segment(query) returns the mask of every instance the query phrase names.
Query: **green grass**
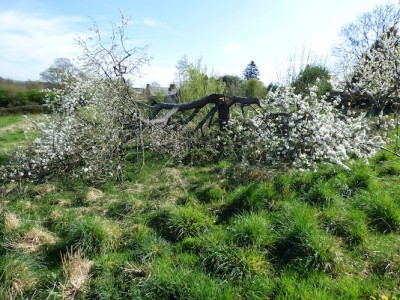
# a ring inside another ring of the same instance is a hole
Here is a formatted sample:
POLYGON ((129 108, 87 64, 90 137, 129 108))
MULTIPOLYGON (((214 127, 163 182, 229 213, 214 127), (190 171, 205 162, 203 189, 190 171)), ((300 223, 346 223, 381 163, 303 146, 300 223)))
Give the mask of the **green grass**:
MULTIPOLYGON (((50 176, 40 184, 28 182, 1 184, 0 190, 0 298, 31 299, 62 299, 66 286, 65 257, 70 253, 81 253, 82 261, 90 261, 90 274, 82 286, 76 290, 76 299, 363 299, 400 296, 400 159, 382 151, 372 159, 369 165, 357 161, 349 172, 336 167, 324 167, 315 172, 289 172, 255 177, 251 180, 226 171, 235 167, 224 161, 216 165, 196 166, 174 165, 150 152, 145 154, 147 163, 140 173, 134 157, 128 162, 126 180, 121 185, 111 180, 98 187, 89 186, 79 179, 66 179, 61 175, 50 176), (43 239, 44 234, 51 236, 53 241, 43 239)), ((2 148, 21 140, 18 131, 0 136, 0 144, 2 148)))
POLYGON ((10 115, 8 116, 1 116, 0 119, 0 128, 14 124, 18 123, 23 120, 23 117, 20 115, 10 115))
POLYGON ((1 116, 0 119, 0 164, 9 161, 16 146, 16 144, 22 143, 25 138, 24 130, 17 126, 13 129, 12 125, 17 125, 23 121, 23 117, 19 115, 11 115, 9 116, 1 116))

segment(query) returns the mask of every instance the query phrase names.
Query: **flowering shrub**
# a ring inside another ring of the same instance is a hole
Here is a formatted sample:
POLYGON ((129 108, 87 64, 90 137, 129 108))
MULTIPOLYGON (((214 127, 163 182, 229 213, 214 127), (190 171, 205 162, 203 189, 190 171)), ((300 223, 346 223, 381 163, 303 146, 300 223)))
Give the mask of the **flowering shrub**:
MULTIPOLYGON (((397 111, 399 107, 400 85, 399 77, 400 73, 400 39, 395 28, 390 28, 370 47, 360 60, 353 74, 346 84, 348 92, 361 96, 362 105, 367 107, 376 113, 389 109, 393 111, 397 111)), ((359 106, 360 103, 353 103, 359 106)))
POLYGON ((137 110, 128 103, 123 106, 116 105, 120 99, 120 94, 115 90, 115 86, 109 86, 104 82, 87 78, 78 82, 71 91, 66 94, 60 91, 56 100, 51 102, 53 113, 43 117, 38 121, 33 121, 39 134, 26 149, 22 147, 16 152, 15 160, 8 167, 8 171, 4 175, 11 179, 23 177, 38 177, 53 173, 69 173, 74 176, 78 176, 90 179, 101 180, 108 176, 118 175, 125 145, 135 133, 135 123, 137 110))
MULTIPOLYGON (((265 112, 261 115, 257 115, 247 120, 252 130, 250 142, 245 145, 245 153, 249 153, 249 159, 253 160, 257 158, 272 165, 287 163, 298 169, 305 169, 315 168, 318 162, 325 162, 337 164, 347 169, 346 161, 354 157, 366 158, 374 154, 380 145, 381 147, 384 142, 381 136, 376 134, 372 129, 367 118, 363 115, 357 115, 351 111, 345 112, 334 107, 340 104, 340 99, 336 99, 333 103, 326 101, 326 96, 317 97, 317 86, 311 88, 309 94, 304 97, 294 93, 292 88, 281 89, 272 94, 264 104, 265 112)), ((239 127, 241 131, 249 132, 248 129, 239 127)))
POLYGON ((28 147, 20 147, 11 163, 0 169, 3 178, 13 180, 25 177, 37 178, 50 174, 67 173, 73 176, 85 178, 95 181, 101 181, 110 176, 119 176, 125 148, 133 140, 137 146, 141 143, 142 115, 143 111, 140 107, 141 103, 131 85, 129 79, 138 72, 138 68, 147 63, 149 59, 144 48, 127 48, 124 44, 124 31, 128 24, 128 20, 122 14, 122 23, 113 25, 111 39, 103 39, 96 24, 91 30, 92 35, 87 39, 77 40, 84 50, 80 59, 83 76, 79 76, 62 90, 54 91, 52 99, 48 103, 52 108, 52 114, 43 117, 40 121, 36 121, 36 137, 28 147))

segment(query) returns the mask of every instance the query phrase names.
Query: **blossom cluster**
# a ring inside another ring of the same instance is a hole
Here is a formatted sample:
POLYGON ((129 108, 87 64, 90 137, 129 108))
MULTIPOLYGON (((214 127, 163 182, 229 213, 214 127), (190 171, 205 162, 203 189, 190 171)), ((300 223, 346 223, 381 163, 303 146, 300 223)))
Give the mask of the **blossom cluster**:
POLYGON ((253 129, 251 142, 245 145, 246 153, 254 153, 260 156, 262 160, 272 165, 284 163, 299 169, 314 169, 319 161, 336 164, 348 169, 347 161, 353 157, 366 158, 375 154, 378 148, 384 144, 384 139, 373 130, 364 114, 357 114, 349 110, 345 111, 337 108, 340 104, 340 99, 338 98, 332 102, 327 101, 326 96, 317 97, 317 86, 310 88, 309 94, 305 96, 294 93, 292 88, 282 88, 271 94, 264 104, 265 110, 262 115, 256 115, 248 121, 253 129))
POLYGON ((400 103, 399 99, 400 95, 400 38, 397 34, 397 29, 391 28, 379 39, 373 44, 363 56, 359 62, 353 74, 348 80, 347 85, 351 88, 351 92, 360 94, 365 102, 366 105, 378 112, 385 110, 397 111, 400 103))

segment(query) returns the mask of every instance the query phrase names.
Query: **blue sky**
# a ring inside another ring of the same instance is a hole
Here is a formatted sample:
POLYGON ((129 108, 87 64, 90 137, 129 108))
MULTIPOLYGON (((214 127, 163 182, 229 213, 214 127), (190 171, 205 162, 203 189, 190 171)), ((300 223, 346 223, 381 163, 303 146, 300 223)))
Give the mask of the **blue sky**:
POLYGON ((209 71, 219 75, 229 74, 241 76, 244 68, 253 59, 259 68, 261 80, 266 84, 277 81, 277 74, 284 69, 289 57, 305 48, 320 56, 330 60, 331 51, 342 26, 354 20, 362 12, 371 10, 375 5, 397 1, 385 0, 248 0, 244 1, 236 0, 168 0, 70 0, 66 1, 44 0, 0 0, 0 77, 20 80, 39 80, 39 74, 53 63, 54 59, 60 57, 74 58, 81 51, 75 42, 74 37, 88 35, 87 27, 91 24, 90 18, 96 20, 102 29, 109 30, 111 22, 119 21, 119 8, 133 21, 126 35, 138 45, 149 45, 149 53, 153 58, 151 65, 143 70, 144 77, 136 79, 135 85, 142 86, 153 81, 165 86, 174 81, 175 65, 184 54, 191 60, 202 59, 209 71))

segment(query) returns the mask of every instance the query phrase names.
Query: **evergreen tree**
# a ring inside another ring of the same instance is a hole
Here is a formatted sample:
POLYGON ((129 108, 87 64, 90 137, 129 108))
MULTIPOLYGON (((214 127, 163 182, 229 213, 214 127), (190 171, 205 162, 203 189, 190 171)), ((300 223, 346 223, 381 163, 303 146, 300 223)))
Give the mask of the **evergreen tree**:
POLYGON ((259 79, 259 71, 254 61, 251 61, 247 66, 245 70, 243 71, 243 75, 246 80, 253 78, 258 79, 259 79))

